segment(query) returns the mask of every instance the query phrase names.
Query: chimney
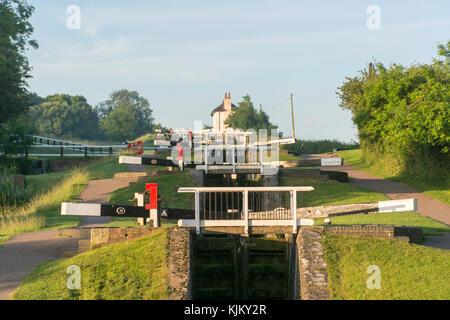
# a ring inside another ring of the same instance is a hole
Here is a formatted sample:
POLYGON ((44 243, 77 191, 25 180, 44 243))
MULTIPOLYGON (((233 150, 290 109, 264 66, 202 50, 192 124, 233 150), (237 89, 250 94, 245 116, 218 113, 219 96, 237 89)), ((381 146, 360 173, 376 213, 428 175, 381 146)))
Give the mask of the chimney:
POLYGON ((230 111, 231 111, 231 99, 230 92, 228 92, 228 97, 226 92, 225 94, 225 97, 223 101, 223 103, 225 110, 230 111))

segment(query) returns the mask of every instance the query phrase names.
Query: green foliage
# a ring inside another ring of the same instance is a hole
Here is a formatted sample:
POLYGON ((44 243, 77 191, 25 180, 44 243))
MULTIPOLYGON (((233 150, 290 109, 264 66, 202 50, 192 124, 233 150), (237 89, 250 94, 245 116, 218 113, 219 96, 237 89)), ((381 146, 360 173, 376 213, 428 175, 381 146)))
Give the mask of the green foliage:
POLYGON ((108 138, 119 140, 131 139, 144 134, 153 131, 153 119, 152 114, 153 112, 147 99, 143 97, 139 96, 138 92, 121 89, 123 90, 114 91, 106 101, 100 103, 96 108, 100 119, 100 127, 108 138))
POLYGON ((231 110, 232 112, 225 122, 225 124, 234 129, 240 129, 245 130, 252 129, 256 130, 263 129, 269 130, 278 128, 277 126, 270 123, 268 115, 262 110, 258 111, 254 108, 250 95, 243 96, 243 101, 239 102, 237 107, 231 110))
POLYGON ((438 46, 438 55, 445 58, 447 64, 449 63, 450 59, 450 41, 448 41, 446 45, 440 44, 438 46))
POLYGON ((449 65, 435 60, 432 64, 418 64, 407 67, 395 64, 387 68, 379 63, 371 64, 356 77, 347 79, 345 83, 338 89, 342 108, 349 110, 353 113, 353 120, 358 129, 362 148, 364 152, 372 152, 377 155, 384 155, 389 154, 397 163, 398 171, 408 175, 418 175, 427 176, 431 179, 445 180, 449 177, 450 169, 450 80, 449 65), (422 169, 428 166, 433 168, 425 173, 422 169), (421 160, 424 156, 428 158, 425 165, 421 160))
POLYGON ((62 137, 62 136, 71 137, 75 137, 85 139, 97 137, 99 133, 98 126, 98 118, 96 113, 83 96, 72 96, 65 94, 55 94, 45 98, 44 102, 36 106, 32 107, 31 112, 36 133, 40 135, 62 137))
POLYGON ((113 110, 108 116, 101 120, 100 125, 105 135, 110 139, 124 141, 125 139, 139 135, 138 130, 136 124, 138 117, 136 109, 129 105, 123 105, 125 106, 120 106, 113 110))
POLYGON ((359 144, 356 142, 347 143, 336 140, 331 140, 325 139, 323 140, 298 140, 293 144, 286 145, 282 145, 282 149, 286 149, 286 150, 298 153, 309 154, 318 154, 322 153, 333 152, 333 149, 354 149, 359 148, 359 144), (301 152, 303 143, 303 152, 301 152))
POLYGON ((88 174, 75 170, 67 174, 59 173, 52 177, 50 183, 46 180, 48 176, 44 174, 35 177, 34 186, 39 185, 39 179, 44 188, 37 190, 31 186, 34 196, 25 205, 17 207, 7 207, 2 209, 2 216, 0 216, 0 245, 10 237, 17 234, 45 229, 51 229, 69 227, 73 227, 77 225, 81 222, 81 218, 77 216, 61 216, 60 211, 61 203, 69 201, 80 194, 87 184, 88 180, 88 174), (58 176, 62 177, 59 180, 58 176))
POLYGON ((30 174, 32 171, 32 160, 23 158, 10 158, 0 157, 0 174, 30 174))
POLYGON ((331 299, 336 300, 421 300, 425 299, 436 300, 448 300, 450 296, 450 252, 446 250, 426 247, 397 241, 347 237, 326 235, 324 239, 324 256, 327 266, 331 299), (380 289, 369 289, 365 283, 371 275, 367 273, 367 268, 372 265, 380 267, 380 289))
POLYGON ((5 212, 4 207, 14 207, 22 205, 28 200, 29 200, 32 193, 32 191, 30 188, 17 186, 14 182, 14 177, 7 177, 0 180, 0 213, 5 212))
POLYGON ((29 275, 14 294, 12 299, 19 300, 151 300, 167 299, 168 295, 167 239, 167 230, 161 229, 144 238, 101 248, 66 259, 62 259, 48 262, 40 266, 29 275), (67 268, 71 265, 79 266, 81 270, 81 290, 68 290, 66 283, 68 277, 67 268))
POLYGON ((9 121, 17 116, 26 112, 28 108, 27 83, 26 80, 31 77, 29 73, 30 69, 25 53, 28 47, 38 48, 36 40, 29 40, 33 32, 33 28, 29 21, 35 8, 28 4, 26 0, 0 0, 0 126, 9 121))

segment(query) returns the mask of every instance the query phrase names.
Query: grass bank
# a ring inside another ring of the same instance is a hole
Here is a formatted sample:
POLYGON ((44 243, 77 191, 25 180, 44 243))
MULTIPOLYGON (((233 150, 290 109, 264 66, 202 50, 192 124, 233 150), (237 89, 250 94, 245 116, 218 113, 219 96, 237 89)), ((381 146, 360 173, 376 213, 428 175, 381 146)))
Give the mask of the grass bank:
POLYGON ((291 177, 282 177, 280 180, 280 186, 313 186, 315 190, 308 192, 300 192, 297 198, 297 205, 300 207, 327 205, 348 204, 354 203, 373 202, 388 200, 388 198, 382 194, 366 189, 355 186, 345 183, 341 183, 336 181, 323 178, 313 178, 291 177))
POLYGON ((418 177, 399 175, 395 168, 385 163, 385 161, 380 162, 374 161, 364 156, 361 149, 355 150, 338 151, 337 154, 344 158, 345 163, 349 164, 358 169, 372 174, 377 176, 404 183, 422 192, 430 197, 440 201, 450 206, 450 179, 441 183, 426 181, 418 177))
POLYGON ((118 157, 109 157, 101 161, 96 162, 86 167, 86 171, 89 175, 89 180, 105 179, 109 179, 113 178, 115 173, 128 172, 128 164, 118 164, 118 157))
POLYGON ((427 247, 395 241, 337 236, 324 236, 325 260, 328 266, 329 284, 332 299, 359 300, 390 300, 415 299, 446 300, 450 299, 450 252, 446 250, 427 247), (365 283, 372 274, 367 273, 367 268, 374 265, 380 268, 380 289, 369 289, 365 283))
POLYGON ((69 201, 78 196, 85 188, 89 180, 96 179, 112 178, 115 172, 128 171, 128 165, 119 165, 116 157, 112 157, 101 161, 96 162, 81 170, 74 170, 38 175, 26 176, 26 180, 27 188, 31 188, 32 192, 32 196, 25 206, 17 207, 4 207, 1 209, 0 222, 0 245, 13 236, 21 233, 76 226, 82 221, 81 217, 73 216, 61 216, 60 213, 61 202, 69 201))
MULTIPOLYGON (((46 191, 38 192, 26 205, 21 207, 3 208, 2 215, 0 218, 0 245, 9 238, 17 234, 47 229, 67 227, 75 226, 81 222, 81 218, 74 216, 60 216, 60 210, 61 202, 65 201, 69 201, 74 197, 78 196, 85 187, 88 181, 88 174, 81 171, 73 171, 69 174, 65 175, 62 174, 57 176, 58 178, 53 177, 53 185, 49 182, 42 182, 46 191)), ((43 174, 41 179, 46 179, 43 174)), ((39 179, 35 178, 37 184, 39 179)))
POLYGON ((12 299, 19 300, 153 300, 168 299, 168 285, 167 248, 166 244, 167 230, 161 229, 147 237, 98 249, 69 258, 47 262, 35 269, 25 280, 14 294, 12 299), (67 268, 72 265, 79 266, 81 274, 81 288, 77 290, 68 290, 66 283, 68 277, 67 268))

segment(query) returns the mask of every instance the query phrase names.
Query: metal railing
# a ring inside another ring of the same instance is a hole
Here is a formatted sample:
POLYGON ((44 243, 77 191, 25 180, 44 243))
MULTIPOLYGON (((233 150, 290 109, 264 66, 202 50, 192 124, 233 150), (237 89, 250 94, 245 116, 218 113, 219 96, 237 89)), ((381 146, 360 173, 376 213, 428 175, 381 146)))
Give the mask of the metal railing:
MULTIPOLYGON (((200 216, 202 220, 235 220, 244 219, 243 207, 244 192, 226 192, 220 191, 206 192, 200 192, 200 216)), ((287 220, 291 219, 290 200, 290 191, 274 191, 270 192, 256 191, 252 191, 248 193, 248 207, 249 219, 258 220, 287 220)))
POLYGON ((266 226, 292 226, 294 234, 297 230, 298 223, 297 218, 297 192, 303 192, 315 190, 311 186, 305 187, 292 186, 281 187, 204 187, 182 188, 177 189, 179 193, 194 193, 195 197, 195 220, 180 220, 180 226, 191 226, 196 228, 197 233, 200 233, 200 228, 207 226, 243 226, 247 235, 250 225, 266 226))

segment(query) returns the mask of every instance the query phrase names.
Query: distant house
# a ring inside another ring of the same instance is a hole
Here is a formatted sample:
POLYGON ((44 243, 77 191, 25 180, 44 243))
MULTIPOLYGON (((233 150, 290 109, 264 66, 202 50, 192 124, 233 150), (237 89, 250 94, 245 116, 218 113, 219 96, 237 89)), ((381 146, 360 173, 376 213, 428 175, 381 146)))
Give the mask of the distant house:
POLYGON ((222 104, 217 107, 211 112, 211 116, 213 117, 213 128, 211 128, 215 131, 219 131, 224 132, 228 128, 225 123, 226 120, 231 113, 232 109, 236 107, 235 105, 231 103, 231 99, 230 94, 228 91, 228 96, 226 92, 222 104))

